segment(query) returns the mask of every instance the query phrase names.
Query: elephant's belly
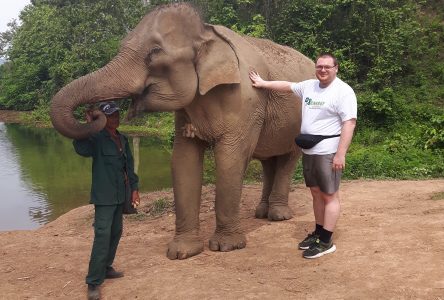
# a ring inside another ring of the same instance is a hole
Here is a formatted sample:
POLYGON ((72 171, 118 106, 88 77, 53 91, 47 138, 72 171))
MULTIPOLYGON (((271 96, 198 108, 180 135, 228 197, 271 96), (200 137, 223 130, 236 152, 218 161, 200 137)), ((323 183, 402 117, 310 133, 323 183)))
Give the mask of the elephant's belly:
POLYGON ((300 131, 300 109, 301 107, 300 100, 295 102, 294 95, 285 95, 285 97, 272 99, 268 101, 265 117, 261 132, 259 136, 258 142, 253 155, 254 158, 263 159, 288 153, 295 150, 296 146, 294 140, 297 135, 300 131))
POLYGON ((281 155, 288 153, 295 150, 296 148, 294 140, 298 133, 300 129, 295 123, 293 126, 289 126, 284 128, 276 129, 268 129, 263 130, 259 138, 257 145, 253 154, 253 158, 262 159, 266 159, 270 157, 281 155))

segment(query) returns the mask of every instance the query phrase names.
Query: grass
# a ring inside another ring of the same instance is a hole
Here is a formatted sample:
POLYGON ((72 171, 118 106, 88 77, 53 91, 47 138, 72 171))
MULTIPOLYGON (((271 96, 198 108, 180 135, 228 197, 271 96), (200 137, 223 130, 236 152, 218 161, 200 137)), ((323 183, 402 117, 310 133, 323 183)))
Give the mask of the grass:
POLYGON ((133 221, 143 221, 149 219, 150 216, 147 213, 139 211, 137 214, 133 214, 129 215, 126 216, 127 219, 133 221))
POLYGON ((444 192, 438 192, 434 194, 433 194, 431 198, 431 200, 435 200, 436 201, 440 200, 444 200, 444 192))
POLYGON ((166 198, 159 198, 152 203, 152 206, 150 211, 151 215, 157 216, 165 213, 173 206, 172 202, 166 198))
POLYGON ((137 214, 128 215, 127 218, 128 220, 137 221, 142 221, 153 218, 153 217, 157 217, 172 211, 174 206, 172 200, 165 197, 163 197, 153 201, 151 204, 149 204, 147 209, 143 210, 139 209, 137 214))

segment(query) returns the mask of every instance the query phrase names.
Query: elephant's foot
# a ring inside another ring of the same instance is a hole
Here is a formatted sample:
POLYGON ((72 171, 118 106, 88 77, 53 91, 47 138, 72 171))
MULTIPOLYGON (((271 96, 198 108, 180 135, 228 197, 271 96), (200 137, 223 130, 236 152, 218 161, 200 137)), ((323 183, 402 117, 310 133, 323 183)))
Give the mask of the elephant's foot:
POLYGON ((268 220, 273 221, 279 221, 291 219, 293 217, 293 213, 289 206, 270 206, 268 212, 268 220))
POLYGON ((262 202, 260 202, 256 208, 255 215, 256 218, 260 219, 264 219, 268 217, 268 213, 269 209, 268 203, 262 202))
POLYGON ((203 241, 197 236, 177 236, 168 244, 167 257, 172 260, 177 259, 185 259, 193 256, 203 252, 204 248, 203 241))
POLYGON ((242 233, 232 233, 228 234, 216 233, 209 239, 209 246, 210 250, 215 251, 219 251, 226 252, 234 250, 239 249, 245 248, 246 244, 246 236, 242 233))

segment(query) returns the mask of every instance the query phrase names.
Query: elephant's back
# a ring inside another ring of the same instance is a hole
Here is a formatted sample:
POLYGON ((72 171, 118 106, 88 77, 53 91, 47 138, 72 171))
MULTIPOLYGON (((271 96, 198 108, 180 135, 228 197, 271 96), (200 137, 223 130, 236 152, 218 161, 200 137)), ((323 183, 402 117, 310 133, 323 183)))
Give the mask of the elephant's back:
POLYGON ((251 37, 239 34, 223 26, 217 25, 211 25, 215 32, 231 45, 240 59, 247 63, 248 67, 254 66, 254 62, 259 63, 258 56, 265 65, 268 73, 266 79, 271 80, 283 80, 287 81, 298 82, 309 79, 315 78, 314 67, 313 61, 298 51, 292 48, 278 44, 270 40, 251 37))
POLYGON ((278 44, 270 40, 245 36, 246 41, 255 46, 258 50, 268 66, 270 73, 270 78, 266 78, 269 80, 283 80, 287 81, 298 82, 309 79, 315 78, 314 67, 313 61, 298 51, 292 48, 278 44))

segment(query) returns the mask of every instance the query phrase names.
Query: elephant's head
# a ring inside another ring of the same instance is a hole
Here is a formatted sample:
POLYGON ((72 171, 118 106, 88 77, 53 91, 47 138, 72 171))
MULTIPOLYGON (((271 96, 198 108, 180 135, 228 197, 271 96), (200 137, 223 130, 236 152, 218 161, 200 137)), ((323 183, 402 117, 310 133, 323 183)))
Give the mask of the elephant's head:
POLYGON ((96 121, 86 124, 79 123, 73 116, 73 111, 78 105, 113 99, 133 98, 128 118, 130 118, 143 111, 174 111, 185 107, 190 104, 199 92, 202 96, 218 84, 240 83, 240 78, 237 57, 229 42, 221 38, 212 26, 204 24, 197 13, 190 5, 181 3, 159 7, 145 16, 132 32, 125 37, 121 44, 120 51, 114 59, 101 69, 77 79, 60 90, 54 97, 51 104, 51 119, 54 126, 59 132, 68 137, 77 139, 84 138, 102 129, 105 124, 105 117, 101 116, 96 121))

